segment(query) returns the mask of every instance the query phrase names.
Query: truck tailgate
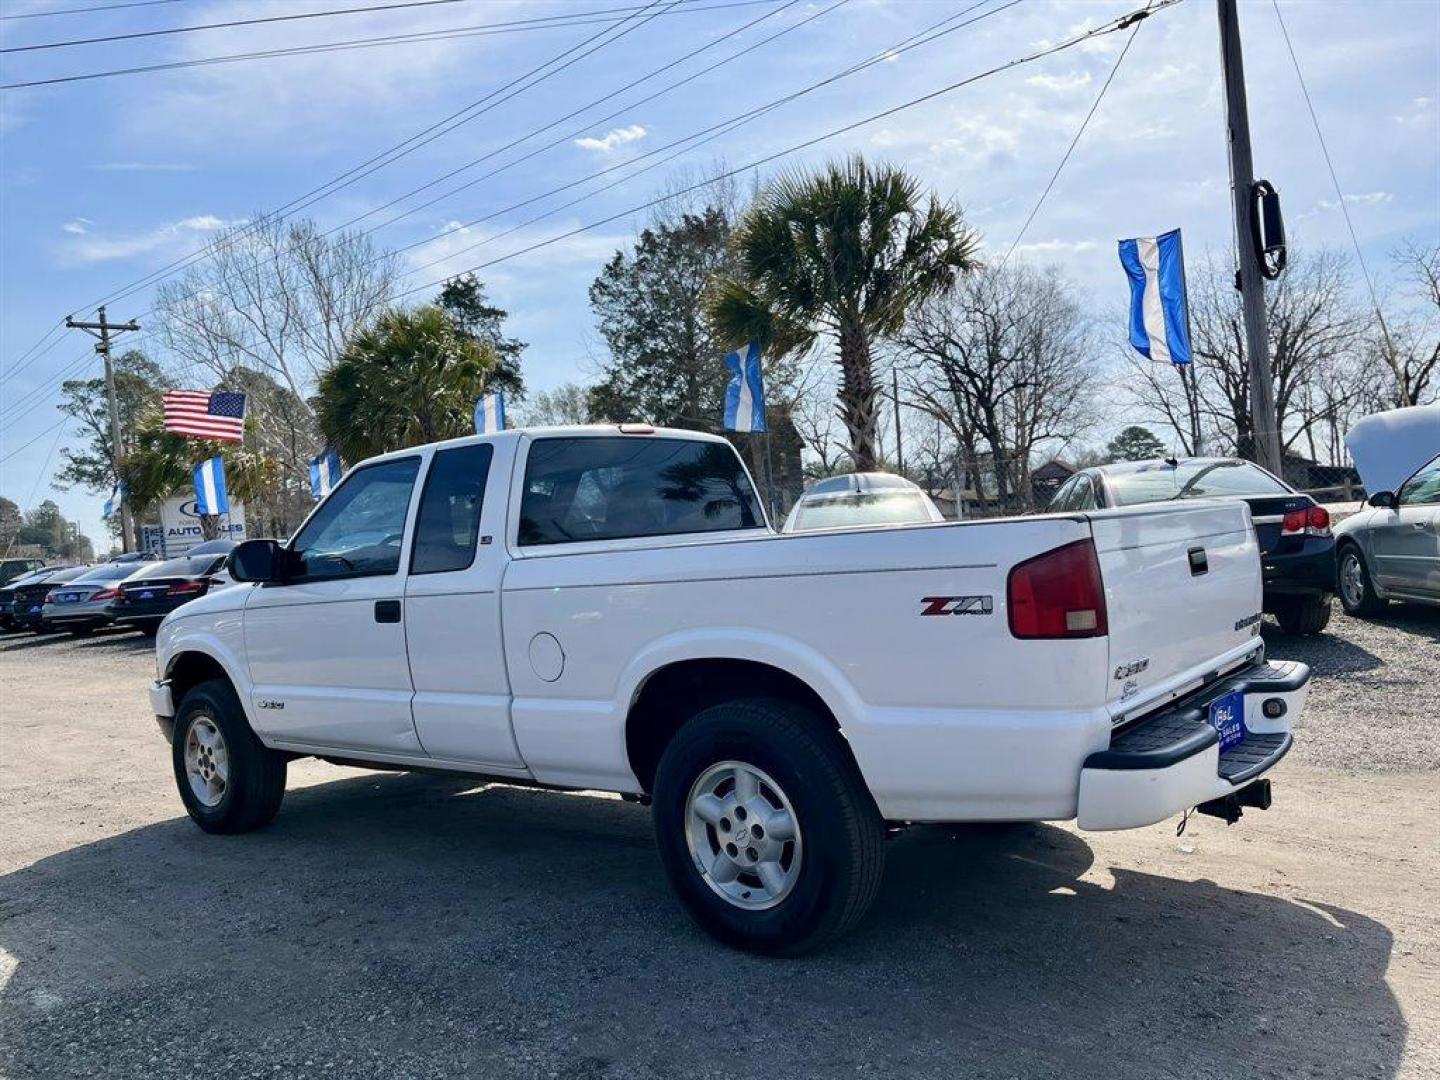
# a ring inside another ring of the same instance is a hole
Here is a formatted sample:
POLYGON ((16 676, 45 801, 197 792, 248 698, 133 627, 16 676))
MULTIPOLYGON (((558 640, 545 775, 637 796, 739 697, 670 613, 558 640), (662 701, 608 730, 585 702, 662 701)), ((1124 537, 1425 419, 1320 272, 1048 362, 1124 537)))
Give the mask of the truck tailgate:
POLYGON ((1258 636, 1262 598, 1262 583, 1257 539, 1246 504, 1237 501, 1139 507, 1088 514, 1101 569, 1109 620, 1110 669, 1106 695, 1108 704, 1139 703, 1181 674, 1203 674, 1208 665, 1233 656, 1236 649, 1258 636))

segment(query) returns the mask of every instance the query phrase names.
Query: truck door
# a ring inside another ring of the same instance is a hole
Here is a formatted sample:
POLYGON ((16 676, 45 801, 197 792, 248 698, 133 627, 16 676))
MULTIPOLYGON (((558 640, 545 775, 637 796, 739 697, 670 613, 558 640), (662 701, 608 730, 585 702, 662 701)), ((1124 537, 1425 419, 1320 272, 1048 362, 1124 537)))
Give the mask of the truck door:
POLYGON ((403 608, 407 549, 406 525, 422 458, 418 455, 378 462, 351 472, 291 541, 297 571, 288 581, 255 588, 243 611, 243 631, 252 683, 252 713, 258 730, 269 738, 312 746, 422 755, 411 715, 412 687, 407 659, 403 608))
POLYGON ((412 540, 405 599, 409 664, 414 687, 413 711, 417 733, 426 753, 438 760, 481 765, 504 772, 525 770, 511 729, 510 696, 501 637, 500 586, 505 556, 503 537, 507 483, 495 474, 508 471, 510 448, 483 442, 436 451, 422 489, 412 540))

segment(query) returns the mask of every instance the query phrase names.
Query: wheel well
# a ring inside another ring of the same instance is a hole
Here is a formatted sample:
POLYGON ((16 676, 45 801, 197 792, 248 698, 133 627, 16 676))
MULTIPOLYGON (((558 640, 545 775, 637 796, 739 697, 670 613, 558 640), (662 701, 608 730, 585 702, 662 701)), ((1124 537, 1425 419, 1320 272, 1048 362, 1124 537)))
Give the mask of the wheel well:
POLYGON ((167 677, 170 685, 172 703, 178 708, 186 693, 200 683, 214 679, 222 679, 229 683, 229 676, 221 664, 212 657, 204 653, 191 651, 181 653, 172 659, 168 667, 167 677))
POLYGON ((806 683, 787 671, 756 661, 729 659, 701 659, 675 662, 652 673, 638 690, 626 720, 626 749, 631 768, 647 793, 652 790, 658 764, 671 739, 688 719, 707 707, 726 701, 758 697, 780 698, 803 706, 834 731, 840 732, 838 721, 820 696, 806 683))

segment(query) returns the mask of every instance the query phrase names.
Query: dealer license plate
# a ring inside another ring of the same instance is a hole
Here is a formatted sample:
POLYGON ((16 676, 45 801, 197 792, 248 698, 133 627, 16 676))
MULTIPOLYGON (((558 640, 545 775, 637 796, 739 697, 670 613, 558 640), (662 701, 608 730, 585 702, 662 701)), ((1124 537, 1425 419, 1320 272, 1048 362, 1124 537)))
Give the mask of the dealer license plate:
POLYGON ((1244 698, 1243 691, 1236 690, 1229 693, 1210 703, 1208 713, 1209 724, 1220 734, 1220 751, 1226 750, 1243 740, 1246 734, 1244 719, 1244 698))
POLYGON ((67 593, 65 594, 60 594, 57 598, 57 603, 71 603, 76 602, 80 599, 80 595, 77 593, 67 593))
POLYGON ((144 591, 139 594, 139 599, 144 600, 148 600, 153 598, 154 594, 152 591, 144 591))

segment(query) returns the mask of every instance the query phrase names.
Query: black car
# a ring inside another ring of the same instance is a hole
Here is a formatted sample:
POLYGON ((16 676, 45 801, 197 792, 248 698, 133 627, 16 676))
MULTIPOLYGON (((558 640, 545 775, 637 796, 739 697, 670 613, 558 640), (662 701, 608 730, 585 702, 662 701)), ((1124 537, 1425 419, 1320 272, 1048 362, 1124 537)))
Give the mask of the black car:
POLYGON ((39 633, 48 633, 52 628, 42 617, 46 597, 55 585, 67 583, 84 574, 90 567, 84 566, 47 568, 13 587, 9 611, 11 626, 20 629, 29 629, 39 633))
POLYGON ((23 585, 39 580, 41 577, 62 568, 57 566, 43 566, 19 575, 0 588, 0 629, 9 630, 15 629, 12 610, 15 590, 23 585))
POLYGON ((164 616, 184 604, 216 588, 231 583, 224 569, 235 543, 231 541, 213 541, 203 545, 205 554, 193 554, 159 563, 143 565, 118 585, 119 594, 105 609, 112 622, 133 627, 147 634, 154 634, 164 616))
POLYGON ((1157 461, 1119 463, 1082 469, 1063 484, 1047 507, 1047 512, 1077 511, 1190 499, 1241 499, 1249 504, 1261 551, 1265 611, 1274 615, 1285 633, 1317 634, 1328 624, 1335 579, 1335 546, 1328 510, 1254 463, 1234 458, 1174 458, 1157 461))

